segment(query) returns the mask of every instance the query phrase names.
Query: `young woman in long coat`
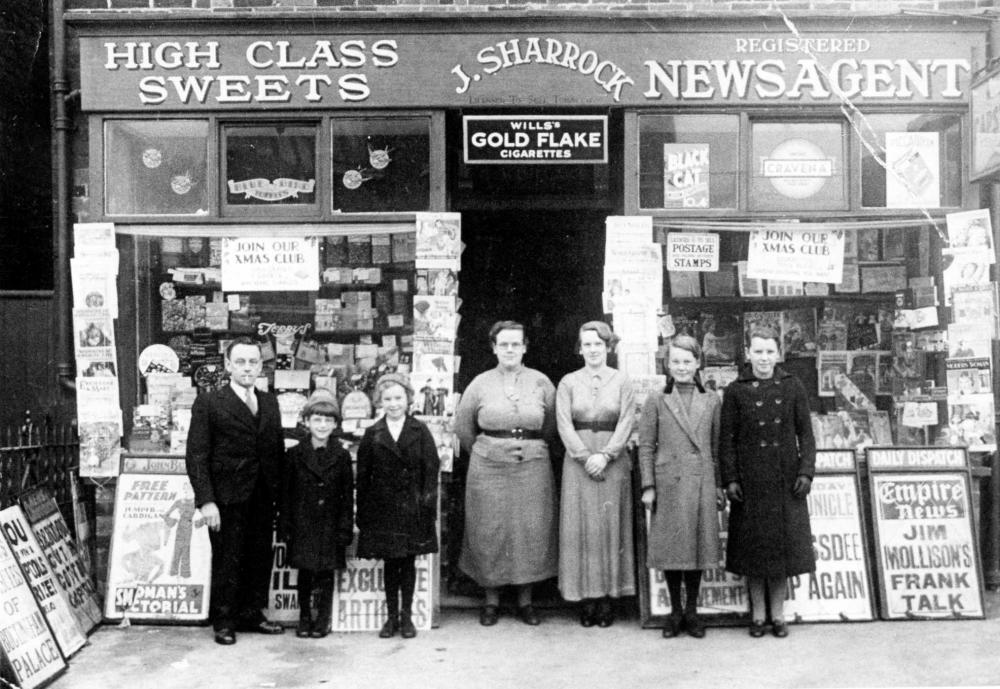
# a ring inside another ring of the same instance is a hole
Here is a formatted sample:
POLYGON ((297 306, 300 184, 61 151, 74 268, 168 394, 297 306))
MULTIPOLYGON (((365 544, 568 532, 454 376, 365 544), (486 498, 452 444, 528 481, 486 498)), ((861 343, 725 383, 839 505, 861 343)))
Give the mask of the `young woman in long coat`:
POLYGON ((765 595, 770 606, 774 636, 784 637, 788 632, 783 613, 786 579, 791 576, 816 571, 806 496, 810 490, 815 468, 815 443, 811 427, 807 393, 799 380, 776 366, 779 353, 778 337, 772 328, 761 327, 752 329, 747 354, 751 365, 725 390, 721 418, 720 455, 722 480, 731 503, 728 537, 726 569, 747 578, 752 610, 751 637, 763 636, 766 613, 765 595))
POLYGON ((672 610, 663 631, 663 637, 675 637, 683 624, 691 636, 702 638, 705 633, 704 623, 697 617, 697 601, 703 570, 719 565, 719 528, 717 510, 725 504, 720 488, 717 456, 721 401, 716 393, 705 389, 695 377, 701 359, 701 349, 693 337, 682 335, 675 338, 668 351, 668 382, 663 394, 649 396, 644 405, 639 423, 639 459, 643 502, 652 512, 648 538, 647 567, 665 571, 672 610), (682 580, 686 591, 686 603, 682 608, 681 595, 682 580))
POLYGON ((415 555, 438 552, 436 531, 439 459, 436 443, 428 428, 406 412, 413 401, 413 390, 404 374, 389 373, 381 377, 376 385, 375 394, 386 414, 367 429, 359 445, 357 456, 357 523, 360 531, 357 550, 358 557, 384 560, 385 586, 388 618, 380 633, 381 638, 390 638, 399 630, 406 639, 417 635, 411 616, 415 582, 415 555))

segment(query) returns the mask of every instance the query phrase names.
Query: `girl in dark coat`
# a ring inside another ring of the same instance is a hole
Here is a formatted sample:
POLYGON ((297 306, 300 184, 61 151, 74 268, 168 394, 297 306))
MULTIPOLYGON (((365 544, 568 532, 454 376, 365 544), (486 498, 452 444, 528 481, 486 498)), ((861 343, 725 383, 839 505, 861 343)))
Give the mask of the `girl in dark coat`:
POLYGON ((810 490, 815 464, 815 442, 812 434, 807 394, 799 380, 775 366, 779 355, 778 337, 772 328, 756 327, 751 331, 747 356, 751 366, 726 388, 721 412, 720 457, 722 480, 731 503, 727 550, 727 570, 746 577, 751 601, 752 622, 749 635, 757 637, 763 636, 766 613, 765 596, 769 601, 774 636, 785 637, 788 632, 783 613, 787 577, 816 570, 806 498, 810 490))
POLYGON ((279 533, 287 545, 289 566, 298 568, 298 600, 300 608, 300 619, 296 634, 300 638, 322 638, 329 633, 335 570, 346 567, 344 548, 351 543, 353 536, 353 477, 351 456, 331 435, 338 425, 339 415, 336 404, 329 400, 318 399, 306 405, 302 414, 309 436, 287 451, 282 500, 279 517, 279 533), (312 608, 314 594, 316 607, 315 617, 312 608))
POLYGON ((388 618, 378 634, 382 638, 391 638, 398 630, 404 639, 417 636, 412 619, 412 607, 416 577, 415 555, 437 552, 438 546, 436 531, 439 457, 435 441, 426 426, 407 414, 413 400, 413 391, 405 375, 390 373, 381 377, 376 384, 375 395, 385 415, 366 430, 358 449, 357 484, 357 522, 360 530, 357 553, 360 558, 384 559, 384 576, 388 618))

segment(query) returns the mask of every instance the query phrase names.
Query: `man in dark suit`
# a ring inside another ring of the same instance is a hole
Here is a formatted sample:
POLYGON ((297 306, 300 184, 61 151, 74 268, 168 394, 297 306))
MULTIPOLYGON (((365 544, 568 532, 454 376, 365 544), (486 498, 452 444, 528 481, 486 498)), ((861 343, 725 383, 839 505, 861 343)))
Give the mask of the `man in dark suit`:
POLYGON ((237 630, 279 635, 284 629, 265 618, 261 609, 266 607, 272 561, 272 541, 274 502, 284 451, 282 428, 277 400, 273 395, 255 390, 254 384, 263 367, 260 345, 245 336, 230 343, 226 350, 225 365, 231 381, 225 387, 198 396, 193 406, 187 443, 186 464, 198 506, 210 531, 212 550, 211 614, 217 643, 227 645, 235 643, 237 630))

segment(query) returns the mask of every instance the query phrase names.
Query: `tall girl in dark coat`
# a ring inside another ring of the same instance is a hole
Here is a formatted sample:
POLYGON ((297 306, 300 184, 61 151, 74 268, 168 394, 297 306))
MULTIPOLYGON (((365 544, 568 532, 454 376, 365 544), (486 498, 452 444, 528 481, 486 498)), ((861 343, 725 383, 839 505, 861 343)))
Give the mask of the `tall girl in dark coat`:
POLYGON ((300 638, 322 638, 329 633, 335 570, 346 567, 344 548, 351 543, 353 536, 353 477, 351 456, 332 435, 340 418, 336 404, 326 398, 308 402, 302 414, 309 436, 287 451, 283 493, 279 519, 279 532, 288 547, 290 566, 298 568, 298 595, 300 618, 296 634, 300 638), (312 609, 315 592, 315 617, 312 609))
POLYGON ((412 619, 412 607, 416 578, 415 555, 437 552, 438 546, 436 531, 439 458, 435 441, 426 426, 407 414, 413 400, 413 391, 405 374, 390 373, 381 377, 376 384, 375 395, 385 415, 366 430, 358 449, 357 482, 357 521, 360 532, 357 551, 358 558, 384 559, 384 576, 388 618, 378 634, 382 638, 391 638, 398 630, 404 639, 417 636, 412 619))
POLYGON ((751 366, 725 390, 721 414, 720 457, 722 481, 732 505, 728 533, 726 569, 746 577, 752 608, 751 637, 763 636, 767 602, 770 607, 774 636, 783 637, 789 634, 783 613, 787 577, 816 570, 806 497, 810 491, 815 467, 815 442, 812 434, 807 394, 799 380, 776 366, 779 354, 779 338, 772 328, 756 327, 751 332, 747 355, 751 366))

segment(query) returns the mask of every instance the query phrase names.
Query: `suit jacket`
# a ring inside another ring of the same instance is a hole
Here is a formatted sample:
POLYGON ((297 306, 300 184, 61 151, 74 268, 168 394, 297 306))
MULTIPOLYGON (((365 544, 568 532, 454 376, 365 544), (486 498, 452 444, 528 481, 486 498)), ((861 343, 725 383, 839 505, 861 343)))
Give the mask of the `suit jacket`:
POLYGON ((424 424, 408 415, 397 441, 393 439, 383 418, 367 429, 358 448, 357 481, 357 522, 360 532, 357 551, 359 557, 374 558, 400 557, 438 551, 436 529, 439 457, 433 436, 424 424))
POLYGON ((257 390, 258 414, 255 418, 244 401, 236 395, 230 385, 198 396, 193 406, 187 442, 186 464, 198 507, 210 501, 223 505, 245 502, 250 498, 258 479, 263 480, 271 495, 275 495, 284 452, 284 443, 278 404, 274 395, 257 390))

